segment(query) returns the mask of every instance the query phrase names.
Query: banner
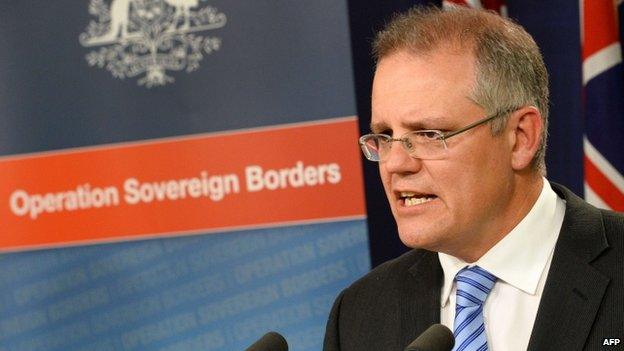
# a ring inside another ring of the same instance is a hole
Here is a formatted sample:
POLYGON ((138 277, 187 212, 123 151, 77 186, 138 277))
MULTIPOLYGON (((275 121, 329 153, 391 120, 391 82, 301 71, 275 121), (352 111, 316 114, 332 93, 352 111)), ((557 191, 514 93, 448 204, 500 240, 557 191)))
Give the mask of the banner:
POLYGON ((164 140, 95 147, 6 158, 0 162, 0 196, 9 203, 1 212, 7 232, 16 234, 0 238, 0 249, 7 250, 81 244, 183 234, 253 226, 319 220, 361 218, 364 211, 361 177, 356 171, 360 163, 351 141, 358 139, 354 118, 342 119, 209 135, 171 138, 164 140), (49 236, 51 228, 63 228, 57 235, 49 236), (243 150, 253 150, 252 153, 241 155, 243 150), (334 201, 338 198, 349 198, 350 201, 334 201), (261 204, 272 204, 265 209, 261 204))
POLYGON ((51 3, 30 1, 0 5, 0 77, 5 83, 0 96, 0 188, 0 316, 0 350, 243 350, 270 329, 284 334, 293 350, 320 350, 328 311, 338 292, 370 268, 346 7, 346 1, 295 2, 192 0, 64 0, 51 3))

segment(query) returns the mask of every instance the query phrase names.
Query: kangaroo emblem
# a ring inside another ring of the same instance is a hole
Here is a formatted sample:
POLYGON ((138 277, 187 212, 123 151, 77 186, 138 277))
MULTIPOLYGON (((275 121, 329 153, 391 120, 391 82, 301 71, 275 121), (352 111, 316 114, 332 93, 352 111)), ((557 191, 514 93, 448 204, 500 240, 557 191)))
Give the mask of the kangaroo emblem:
POLYGON ((117 78, 133 77, 142 74, 146 75, 138 80, 138 84, 148 87, 158 86, 173 82, 174 78, 165 74, 167 70, 191 72, 199 68, 199 63, 205 55, 219 50, 221 43, 220 38, 200 36, 198 32, 220 28, 226 25, 226 16, 210 5, 200 6, 199 0, 110 0, 110 7, 102 0, 90 0, 89 12, 97 18, 89 23, 85 31, 78 38, 83 47, 99 47, 99 50, 88 53, 86 58, 89 65, 107 69, 117 78))
POLYGON ((103 41, 108 41, 116 39, 118 35, 123 39, 127 36, 128 32, 128 24, 130 9, 130 5, 136 0, 112 0, 110 8, 110 14, 111 20, 110 24, 109 31, 100 38, 103 41))

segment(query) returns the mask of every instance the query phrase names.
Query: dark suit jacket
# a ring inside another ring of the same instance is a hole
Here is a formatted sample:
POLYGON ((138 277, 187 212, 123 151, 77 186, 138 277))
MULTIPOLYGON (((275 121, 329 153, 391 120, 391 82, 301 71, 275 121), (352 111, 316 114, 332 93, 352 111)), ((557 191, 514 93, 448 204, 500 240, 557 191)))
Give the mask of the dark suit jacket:
MULTIPOLYGON (((619 346, 609 348, 613 350, 624 348, 624 215, 598 209, 586 203, 562 186, 552 184, 553 188, 561 198, 566 199, 566 210, 562 228, 555 249, 550 269, 529 343, 528 350, 589 350, 610 349, 602 344, 605 338, 618 338, 622 340, 619 346)), ((324 345, 324 351, 400 351, 431 325, 440 322, 440 292, 443 274, 436 252, 415 249, 378 267, 343 291, 336 300, 328 321, 324 345)))

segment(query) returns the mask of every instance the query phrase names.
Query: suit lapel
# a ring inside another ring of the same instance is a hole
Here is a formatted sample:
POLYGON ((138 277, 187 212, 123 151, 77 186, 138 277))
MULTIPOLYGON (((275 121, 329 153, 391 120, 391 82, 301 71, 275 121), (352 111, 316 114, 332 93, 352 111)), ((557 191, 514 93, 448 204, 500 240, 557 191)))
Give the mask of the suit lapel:
POLYGON ((422 253, 418 260, 409 268, 409 272, 411 280, 410 284, 404 284, 407 289, 401 296, 408 296, 408 301, 404 301, 403 307, 401 311, 402 339, 408 344, 433 324, 440 323, 440 294, 443 277, 443 273, 436 253, 422 250, 422 253))
POLYGON ((553 188, 566 202, 566 211, 562 227, 556 247, 529 344, 528 350, 548 350, 552 349, 571 350, 581 350, 585 343, 608 284, 609 279, 596 270, 590 263, 608 247, 605 235, 600 211, 588 205, 566 189, 553 183, 553 188))

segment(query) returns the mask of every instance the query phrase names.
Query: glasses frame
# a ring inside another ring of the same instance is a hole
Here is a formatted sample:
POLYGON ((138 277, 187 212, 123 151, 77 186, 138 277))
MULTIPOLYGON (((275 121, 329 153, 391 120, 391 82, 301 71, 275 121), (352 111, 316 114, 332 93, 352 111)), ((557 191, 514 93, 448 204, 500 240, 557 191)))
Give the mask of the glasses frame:
POLYGON ((443 132, 439 130, 430 129, 411 131, 404 134, 399 138, 394 138, 386 134, 379 134, 373 133, 364 135, 360 137, 358 142, 365 157, 369 160, 375 162, 380 162, 380 159, 373 158, 371 153, 367 151, 368 147, 365 145, 367 140, 373 137, 382 137, 387 143, 396 142, 400 142, 406 152, 412 157, 413 157, 410 153, 410 141, 407 135, 418 133, 434 133, 439 136, 431 141, 436 140, 441 142, 445 150, 448 149, 446 142, 447 139, 462 133, 500 117, 507 115, 507 114, 516 110, 516 108, 512 109, 508 109, 485 117, 457 130, 448 132, 443 132))

